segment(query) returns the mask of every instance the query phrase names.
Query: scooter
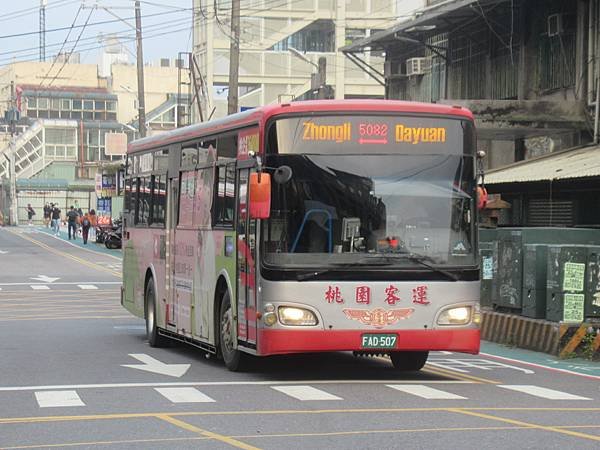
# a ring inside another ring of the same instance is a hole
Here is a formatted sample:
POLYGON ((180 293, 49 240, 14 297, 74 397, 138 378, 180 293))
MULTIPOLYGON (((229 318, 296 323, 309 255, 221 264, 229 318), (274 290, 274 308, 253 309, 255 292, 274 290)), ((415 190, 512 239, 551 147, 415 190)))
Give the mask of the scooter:
POLYGON ((104 238, 104 243, 107 249, 120 249, 122 245, 122 229, 120 225, 118 228, 112 231, 107 232, 104 238))

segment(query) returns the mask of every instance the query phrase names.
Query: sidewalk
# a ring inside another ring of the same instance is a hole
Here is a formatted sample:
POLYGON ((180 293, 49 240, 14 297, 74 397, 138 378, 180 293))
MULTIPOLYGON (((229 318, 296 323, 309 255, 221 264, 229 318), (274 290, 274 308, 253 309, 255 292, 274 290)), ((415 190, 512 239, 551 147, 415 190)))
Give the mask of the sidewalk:
POLYGON ((61 228, 59 236, 55 236, 51 229, 43 226, 37 226, 33 227, 37 231, 50 235, 56 239, 64 241, 70 244, 87 250, 112 256, 120 259, 122 255, 121 249, 109 249, 103 244, 96 243, 95 240, 89 239, 87 245, 84 245, 80 235, 78 235, 76 240, 69 240, 66 229, 61 228))

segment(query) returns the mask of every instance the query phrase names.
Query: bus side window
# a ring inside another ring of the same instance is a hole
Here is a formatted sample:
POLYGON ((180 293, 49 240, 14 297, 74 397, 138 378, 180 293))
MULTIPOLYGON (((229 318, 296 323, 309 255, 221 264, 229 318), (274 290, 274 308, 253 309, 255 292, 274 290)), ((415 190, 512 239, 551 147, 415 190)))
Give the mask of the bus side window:
POLYGON ((228 228, 233 226, 235 199, 235 163, 230 163, 226 165, 217 166, 215 189, 215 196, 213 212, 213 223, 215 226, 228 228))

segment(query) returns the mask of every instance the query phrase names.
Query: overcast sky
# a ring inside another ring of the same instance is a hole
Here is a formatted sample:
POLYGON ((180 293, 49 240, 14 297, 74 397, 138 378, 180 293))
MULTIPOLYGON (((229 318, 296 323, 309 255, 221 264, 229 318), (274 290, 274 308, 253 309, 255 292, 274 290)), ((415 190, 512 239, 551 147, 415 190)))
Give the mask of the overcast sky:
MULTIPOLYGON (((66 39, 62 52, 67 54, 73 49, 80 54, 82 63, 98 64, 102 43, 102 36, 111 33, 119 33, 130 52, 130 61, 134 63, 135 44, 133 40, 135 33, 133 28, 118 20, 115 15, 134 25, 134 0, 51 0, 47 0, 46 15, 46 56, 47 60, 58 53, 66 39), (69 30, 51 31, 58 28, 69 28, 75 22, 76 26, 68 35, 69 30), (91 8, 96 4, 109 8, 113 15, 101 8, 91 8), (81 28, 89 19, 88 27, 81 28), (74 46, 81 33, 80 41, 74 46), (113 22, 97 24, 106 21, 113 22)), ((141 0, 143 18, 144 54, 145 62, 153 62, 162 57, 176 58, 179 51, 190 51, 192 42, 191 28, 192 18, 192 0, 141 0)), ((39 56, 39 10, 40 0, 0 0, 3 7, 0 11, 0 66, 4 65, 16 60, 28 60, 37 61, 39 56), (30 33, 23 36, 7 37, 7 35, 30 33)), ((411 12, 423 5, 424 0, 397 0, 399 15, 411 12)))

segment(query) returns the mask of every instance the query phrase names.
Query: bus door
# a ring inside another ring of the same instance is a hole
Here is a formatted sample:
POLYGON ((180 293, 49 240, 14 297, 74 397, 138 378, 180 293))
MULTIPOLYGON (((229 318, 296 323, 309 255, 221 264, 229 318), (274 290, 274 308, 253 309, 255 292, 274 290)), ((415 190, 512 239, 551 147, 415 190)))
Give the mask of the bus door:
POLYGON ((243 161, 238 164, 236 200, 237 199, 237 288, 238 338, 240 344, 255 348, 257 341, 257 320, 256 316, 257 308, 256 285, 256 220, 250 219, 248 211, 249 191, 248 187, 250 170, 249 166, 254 165, 254 161, 243 161))
POLYGON ((175 317, 175 231, 177 226, 179 210, 179 177, 169 178, 168 212, 168 220, 166 234, 166 294, 165 327, 173 331, 176 326, 175 317))
POLYGON ((193 217, 196 186, 196 174, 194 170, 180 172, 179 185, 178 220, 173 232, 173 286, 174 321, 178 333, 191 337, 192 333, 192 296, 194 288, 195 257, 197 252, 197 233, 193 227, 193 217))

